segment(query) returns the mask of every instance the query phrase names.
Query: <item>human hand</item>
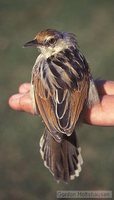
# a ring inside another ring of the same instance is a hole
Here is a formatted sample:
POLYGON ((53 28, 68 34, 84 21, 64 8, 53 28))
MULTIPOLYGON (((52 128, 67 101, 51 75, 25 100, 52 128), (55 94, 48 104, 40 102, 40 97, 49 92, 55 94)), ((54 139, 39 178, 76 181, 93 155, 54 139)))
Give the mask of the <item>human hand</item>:
MULTIPOLYGON (((84 114, 84 122, 92 125, 107 126, 114 126, 114 81, 96 81, 96 84, 100 97, 101 100, 99 104, 94 105, 93 107, 89 109, 87 108, 84 114)), ((30 85, 29 83, 25 83, 19 86, 19 93, 14 95, 9 98, 9 104, 12 109, 19 111, 24 111, 30 113, 35 114, 35 112, 32 106, 32 101, 30 95, 30 85)))

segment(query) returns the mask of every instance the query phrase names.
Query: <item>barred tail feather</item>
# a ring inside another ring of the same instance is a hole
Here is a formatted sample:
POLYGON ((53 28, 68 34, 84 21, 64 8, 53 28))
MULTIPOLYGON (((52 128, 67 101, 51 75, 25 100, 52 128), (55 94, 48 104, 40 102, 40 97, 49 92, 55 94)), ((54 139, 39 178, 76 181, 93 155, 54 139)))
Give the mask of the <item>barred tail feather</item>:
POLYGON ((44 164, 50 171, 53 175, 57 181, 57 182, 61 181, 68 182, 69 180, 73 180, 74 178, 79 176, 79 174, 81 171, 81 166, 83 163, 83 161, 81 155, 81 150, 77 143, 77 140, 75 131, 69 136, 63 135, 63 139, 61 143, 58 143, 51 135, 50 133, 46 128, 45 131, 40 141, 40 151, 43 161, 44 159, 44 164))

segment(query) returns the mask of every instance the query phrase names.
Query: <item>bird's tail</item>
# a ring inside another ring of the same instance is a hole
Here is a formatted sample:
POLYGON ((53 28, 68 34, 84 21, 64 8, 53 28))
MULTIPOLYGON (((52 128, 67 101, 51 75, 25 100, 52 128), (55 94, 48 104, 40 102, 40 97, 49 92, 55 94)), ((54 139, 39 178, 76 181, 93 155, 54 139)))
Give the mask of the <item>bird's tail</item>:
POLYGON ((83 163, 83 161, 81 155, 81 150, 79 146, 78 147, 77 139, 75 131, 69 136, 63 135, 63 138, 61 143, 58 143, 51 135, 50 133, 46 128, 42 137, 41 136, 40 145, 40 151, 43 161, 44 159, 44 164, 50 171, 58 182, 60 181, 69 182, 67 181, 72 180, 76 177, 78 177, 81 170, 81 166, 83 163))

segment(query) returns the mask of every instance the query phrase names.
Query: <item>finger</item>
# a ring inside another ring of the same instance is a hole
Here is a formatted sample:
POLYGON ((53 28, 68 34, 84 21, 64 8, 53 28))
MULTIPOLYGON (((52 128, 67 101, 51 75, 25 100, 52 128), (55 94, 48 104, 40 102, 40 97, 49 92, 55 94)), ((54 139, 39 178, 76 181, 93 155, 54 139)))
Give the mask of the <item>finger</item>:
POLYGON ((114 95, 114 81, 99 80, 98 80, 96 81, 95 81, 97 89, 100 95, 114 95))
POLYGON ((29 94, 24 94, 26 95, 20 94, 16 94, 12 96, 9 98, 9 106, 13 109, 19 111, 24 111, 30 113, 35 114, 35 112, 32 106, 32 102, 29 94))
POLYGON ((87 109, 85 113, 85 122, 92 125, 105 126, 114 126, 114 96, 112 95, 108 96, 110 95, 104 95, 100 103, 95 105, 90 109, 87 109))
POLYGON ((30 90, 30 83, 24 83, 20 85, 19 89, 19 93, 23 94, 29 92, 30 90))

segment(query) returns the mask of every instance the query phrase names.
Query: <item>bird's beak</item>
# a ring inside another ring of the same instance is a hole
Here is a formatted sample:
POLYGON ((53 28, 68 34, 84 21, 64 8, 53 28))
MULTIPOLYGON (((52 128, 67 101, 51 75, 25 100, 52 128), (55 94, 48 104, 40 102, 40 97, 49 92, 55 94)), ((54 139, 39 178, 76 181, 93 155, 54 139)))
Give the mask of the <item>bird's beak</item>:
POLYGON ((38 42, 37 39, 34 39, 24 44, 24 47, 34 46, 38 46, 38 42))

